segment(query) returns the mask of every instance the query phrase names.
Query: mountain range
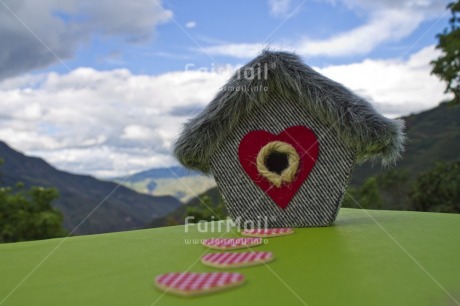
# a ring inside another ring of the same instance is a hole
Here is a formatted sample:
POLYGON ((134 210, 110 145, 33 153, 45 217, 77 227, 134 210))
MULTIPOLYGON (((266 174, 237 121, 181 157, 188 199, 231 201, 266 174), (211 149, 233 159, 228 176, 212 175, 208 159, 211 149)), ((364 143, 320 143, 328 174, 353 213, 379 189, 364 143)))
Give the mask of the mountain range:
POLYGON ((26 186, 56 187, 59 192, 59 198, 52 203, 64 214, 64 227, 70 231, 79 226, 74 234, 90 234, 119 231, 143 228, 148 223, 155 219, 163 217, 183 204, 173 196, 162 196, 156 197, 149 195, 138 193, 117 183, 106 181, 102 181, 90 176, 72 174, 56 169, 40 158, 27 156, 11 148, 5 142, 0 142, 0 158, 5 162, 0 168, 0 186, 13 186, 18 182, 22 182, 26 186))

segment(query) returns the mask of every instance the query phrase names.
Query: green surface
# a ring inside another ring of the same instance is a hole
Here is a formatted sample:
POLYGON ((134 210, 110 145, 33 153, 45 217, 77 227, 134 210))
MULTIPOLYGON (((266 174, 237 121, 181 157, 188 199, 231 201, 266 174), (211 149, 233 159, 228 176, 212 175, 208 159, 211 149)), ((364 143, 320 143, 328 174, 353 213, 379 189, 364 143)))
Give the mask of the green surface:
MULTIPOLYGON (((186 234, 183 226, 31 242, 0 245, 0 300, 2 305, 236 305, 457 305, 453 298, 460 302, 460 215, 342 209, 334 226, 326 228, 311 228, 297 229, 294 235, 269 239, 268 243, 253 249, 274 251, 276 259, 267 265, 234 270, 245 274, 248 282, 242 287, 222 293, 188 299, 163 294, 153 287, 153 278, 160 273, 189 270, 195 272, 216 270, 202 265, 198 260, 207 250, 200 245, 185 244, 185 239, 220 237, 219 233, 199 233, 195 226, 186 234)), ((223 237, 233 237, 233 233, 226 233, 223 237)))

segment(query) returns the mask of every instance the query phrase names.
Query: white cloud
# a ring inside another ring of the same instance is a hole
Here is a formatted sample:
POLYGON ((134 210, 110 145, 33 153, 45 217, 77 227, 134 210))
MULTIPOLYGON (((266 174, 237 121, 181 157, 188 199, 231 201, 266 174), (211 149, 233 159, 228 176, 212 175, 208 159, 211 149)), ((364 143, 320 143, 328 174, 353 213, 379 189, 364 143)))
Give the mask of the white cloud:
MULTIPOLYGON (((80 68, 65 74, 50 73, 37 76, 24 76, 0 82, 0 138, 14 147, 29 154, 41 156, 59 168, 78 173, 88 173, 99 176, 117 176, 150 168, 168 166, 174 163, 170 152, 172 140, 178 135, 182 124, 206 105, 231 74, 230 69, 204 72, 194 71, 177 71, 156 76, 136 75, 125 69, 98 71, 91 68, 80 68)), ((432 46, 421 50, 406 60, 376 60, 368 59, 358 63, 325 67, 318 71, 342 83, 351 89, 370 99, 381 112, 392 116, 408 114, 436 106, 444 97, 443 93, 444 85, 435 77, 430 75, 429 61, 438 55, 432 46)))
MULTIPOLYGON (((367 16, 367 22, 351 30, 336 34, 324 39, 312 39, 304 37, 295 41, 284 43, 292 50, 301 55, 309 57, 317 56, 340 57, 366 54, 384 43, 398 41, 408 36, 416 30, 422 22, 434 17, 438 17, 444 13, 444 3, 440 0, 424 0, 402 1, 393 0, 383 1, 349 0, 342 0, 352 10, 366 11, 363 15, 367 16)), ((258 54, 267 45, 263 43, 232 43, 209 46, 202 48, 199 51, 212 55, 230 56, 238 58, 250 58, 258 54)), ((271 46, 275 49, 288 49, 274 42, 271 46)))
POLYGON ((70 58, 82 44, 88 43, 93 34, 102 35, 106 38, 115 37, 120 38, 128 42, 137 42, 145 40, 153 36, 155 27, 159 23, 167 22, 172 16, 172 12, 163 8, 160 0, 113 1, 107 0, 92 1, 88 0, 42 0, 38 1, 30 0, 21 1, 13 0, 2 0, 0 7, 0 38, 2 45, 0 49, 0 79, 11 77, 35 69, 45 67, 58 61, 70 58))
POLYGON ((284 18, 288 16, 291 12, 291 0, 269 0, 268 3, 271 15, 278 18, 284 18))
POLYGON ((361 62, 352 64, 331 66, 315 70, 341 83, 371 101, 378 110, 388 116, 394 117, 417 112, 433 107, 448 97, 443 93, 445 85, 434 76, 430 75, 431 67, 429 62, 440 54, 433 46, 428 46, 411 56, 407 61, 397 60, 374 60, 368 59, 361 62))
POLYGON ((390 9, 400 9, 418 11, 422 11, 428 14, 431 13, 437 16, 440 12, 444 11, 447 4, 447 2, 443 0, 407 0, 403 1, 399 0, 381 0, 377 1, 367 0, 342 0, 338 1, 334 0, 323 0, 329 2, 341 2, 351 9, 369 9, 373 10, 390 9))
POLYGON ((195 28, 197 25, 198 24, 194 21, 190 21, 185 24, 186 28, 195 28))
MULTIPOLYGON (((257 43, 235 43, 233 44, 223 44, 206 47, 199 48, 198 51, 209 55, 228 56, 232 57, 245 59, 254 57, 258 55, 262 50, 268 46, 267 44, 257 43)), ((282 49, 272 44, 271 47, 273 48, 282 49)))
POLYGON ((122 139, 137 140, 143 141, 147 141, 151 140, 155 138, 156 134, 154 130, 148 127, 143 126, 136 124, 132 124, 125 127, 121 136, 122 139))
POLYGON ((367 23, 350 31, 338 34, 323 40, 311 40, 306 38, 301 41, 296 48, 303 56, 329 56, 333 57, 340 56, 360 55, 368 53, 384 42, 396 41, 407 36, 415 30, 423 20, 423 16, 415 11, 409 16, 407 12, 396 10, 387 10, 375 13, 367 23))
POLYGON ((52 73, 31 77, 24 76, 0 82, 0 140, 5 141, 14 147, 29 154, 41 156, 58 167, 73 172, 83 172, 101 176, 115 176, 154 167, 168 166, 173 163, 170 152, 171 141, 176 137, 182 124, 211 100, 214 94, 229 76, 230 71, 207 72, 191 71, 181 71, 168 73, 157 76, 134 75, 125 69, 106 71, 100 71, 90 68, 80 68, 63 75, 52 73))

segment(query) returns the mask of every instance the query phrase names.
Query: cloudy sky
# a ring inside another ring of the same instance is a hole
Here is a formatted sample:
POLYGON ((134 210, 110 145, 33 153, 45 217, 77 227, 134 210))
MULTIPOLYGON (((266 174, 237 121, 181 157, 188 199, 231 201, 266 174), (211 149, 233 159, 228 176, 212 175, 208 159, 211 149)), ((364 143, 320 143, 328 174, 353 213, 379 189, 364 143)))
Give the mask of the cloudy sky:
POLYGON ((16 149, 43 158, 58 168, 75 173, 86 173, 101 177, 111 177, 174 164, 170 152, 171 144, 185 121, 198 113, 225 82, 235 68, 247 62, 265 47, 294 51, 301 55, 305 62, 327 76, 342 83, 371 101, 378 110, 391 117, 406 115, 434 107, 446 97, 443 93, 444 85, 431 75, 429 61, 437 57, 435 35, 443 30, 450 16, 444 11, 448 1, 430 0, 259 0, 252 1, 178 0, 116 0, 0 0, 0 139, 16 149))

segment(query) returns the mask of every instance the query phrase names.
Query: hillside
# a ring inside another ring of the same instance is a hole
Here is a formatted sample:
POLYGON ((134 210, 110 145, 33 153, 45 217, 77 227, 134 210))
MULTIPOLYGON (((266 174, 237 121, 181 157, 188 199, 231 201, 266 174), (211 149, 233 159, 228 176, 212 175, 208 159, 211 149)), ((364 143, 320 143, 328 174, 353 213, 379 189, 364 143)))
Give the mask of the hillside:
MULTIPOLYGON (((451 161, 460 160, 460 106, 453 107, 443 103, 437 107, 420 113, 411 115, 403 118, 406 123, 407 140, 405 150, 403 157, 397 164, 396 168, 403 169, 407 169, 413 176, 420 173, 428 170, 434 166, 436 162, 443 161, 451 161)), ((370 163, 366 163, 356 167, 353 174, 351 184, 357 186, 363 183, 368 177, 373 176, 384 171, 379 165, 373 165, 370 163)))
POLYGON ((61 196, 52 204, 64 213, 64 227, 70 231, 76 226, 94 209, 100 204, 99 208, 81 225, 76 234, 91 234, 136 229, 143 227, 152 220, 166 215, 181 205, 178 200, 170 196, 154 197, 136 192, 112 182, 101 181, 90 176, 70 174, 56 169, 40 158, 30 157, 14 150, 4 143, 0 141, 0 159, 4 159, 4 163, 0 168, 1 186, 11 186, 19 181, 29 186, 57 187, 61 196))

